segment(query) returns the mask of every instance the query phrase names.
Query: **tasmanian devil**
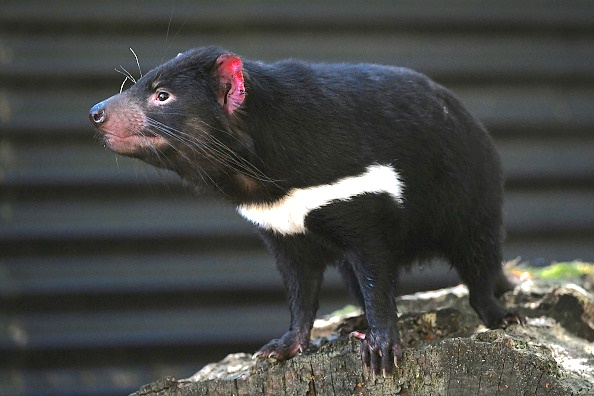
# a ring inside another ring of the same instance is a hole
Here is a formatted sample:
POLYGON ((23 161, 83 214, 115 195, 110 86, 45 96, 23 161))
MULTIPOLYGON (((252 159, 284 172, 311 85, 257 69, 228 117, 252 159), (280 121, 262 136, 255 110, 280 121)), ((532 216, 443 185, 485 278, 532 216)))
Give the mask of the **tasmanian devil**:
POLYGON ((502 175, 500 162, 489 134, 450 91, 419 73, 405 68, 364 64, 316 64, 290 60, 270 64, 246 60, 218 47, 192 49, 153 69, 127 90, 93 106, 88 116, 112 151, 175 171, 185 182, 197 187, 211 187, 234 204, 243 217, 254 223, 276 260, 287 290, 291 317, 290 329, 279 339, 272 340, 255 354, 284 361, 306 348, 318 306, 318 295, 325 266, 336 265, 353 295, 364 309, 368 324, 367 331, 354 333, 362 339, 362 358, 373 372, 391 372, 402 353, 397 325, 396 292, 399 271, 415 262, 440 257, 449 261, 469 288, 470 304, 489 328, 504 328, 511 323, 522 323, 521 316, 508 312, 496 298, 513 286, 502 273, 502 175))

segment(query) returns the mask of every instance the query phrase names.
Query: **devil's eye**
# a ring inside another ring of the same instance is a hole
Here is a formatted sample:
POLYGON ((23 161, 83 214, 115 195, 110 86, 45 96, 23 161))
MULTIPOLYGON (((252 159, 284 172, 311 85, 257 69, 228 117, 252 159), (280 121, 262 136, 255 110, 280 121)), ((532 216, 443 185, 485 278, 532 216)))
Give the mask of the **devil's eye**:
POLYGON ((161 102, 167 101, 169 99, 170 95, 169 93, 165 92, 159 92, 157 95, 157 100, 161 102))

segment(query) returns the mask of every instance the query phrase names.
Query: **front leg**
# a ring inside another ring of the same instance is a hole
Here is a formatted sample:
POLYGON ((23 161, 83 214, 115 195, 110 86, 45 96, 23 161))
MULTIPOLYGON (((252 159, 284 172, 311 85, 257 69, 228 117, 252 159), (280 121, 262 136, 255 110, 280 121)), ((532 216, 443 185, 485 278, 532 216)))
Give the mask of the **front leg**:
POLYGON ((381 254, 382 249, 374 249, 372 254, 368 256, 360 254, 353 254, 351 261, 361 289, 364 300, 366 317, 369 325, 366 332, 355 331, 350 334, 362 340, 361 353, 362 359, 375 375, 381 372, 384 376, 393 372, 398 360, 402 357, 402 351, 399 331, 397 325, 398 318, 395 300, 397 274, 393 272, 391 263, 392 259, 389 254, 381 254))
POLYGON ((319 291, 325 266, 325 252, 311 243, 303 236, 284 237, 269 234, 264 236, 269 248, 275 254, 277 266, 282 276, 287 293, 291 318, 289 330, 279 339, 272 340, 257 351, 254 356, 268 358, 272 358, 282 361, 289 359, 309 347, 311 329, 317 312, 319 291))
POLYGON ((359 300, 363 302, 368 325, 367 332, 356 331, 351 334, 362 339, 362 359, 375 375, 381 372, 387 374, 393 372, 398 359, 402 356, 401 342, 397 325, 398 316, 395 299, 399 263, 407 261, 407 257, 399 252, 399 247, 404 245, 398 241, 398 231, 400 227, 400 209, 390 196, 382 195, 365 195, 352 200, 334 203, 311 213, 307 220, 306 224, 311 231, 323 236, 342 250, 344 259, 340 265, 351 265, 351 270, 342 267, 341 272, 359 300))

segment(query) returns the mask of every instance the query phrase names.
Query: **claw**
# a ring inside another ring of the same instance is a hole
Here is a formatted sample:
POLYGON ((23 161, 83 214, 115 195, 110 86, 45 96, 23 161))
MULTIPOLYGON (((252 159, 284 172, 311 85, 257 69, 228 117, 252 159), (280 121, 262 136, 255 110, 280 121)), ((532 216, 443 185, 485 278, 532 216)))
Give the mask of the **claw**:
POLYGON ((522 315, 521 315, 514 313, 510 313, 508 314, 502 318, 498 325, 494 326, 494 328, 498 328, 505 329, 510 325, 515 324, 521 325, 522 326, 526 324, 526 318, 522 315))
POLYGON ((366 332, 352 331, 349 335, 350 338, 356 338, 361 340, 365 340, 366 336, 366 332))
POLYGON ((359 339, 363 341, 361 345, 361 358, 365 366, 372 378, 376 378, 380 373, 385 378, 392 374, 398 366, 398 361, 402 356, 402 350, 398 338, 380 342, 370 334, 357 331, 350 332, 349 337, 359 339))
POLYGON ((274 359, 280 361, 284 361, 291 358, 299 353, 303 352, 308 347, 308 342, 303 340, 300 336, 300 334, 295 335, 295 333, 288 332, 279 339, 272 340, 257 351, 254 355, 255 358, 265 358, 274 359))

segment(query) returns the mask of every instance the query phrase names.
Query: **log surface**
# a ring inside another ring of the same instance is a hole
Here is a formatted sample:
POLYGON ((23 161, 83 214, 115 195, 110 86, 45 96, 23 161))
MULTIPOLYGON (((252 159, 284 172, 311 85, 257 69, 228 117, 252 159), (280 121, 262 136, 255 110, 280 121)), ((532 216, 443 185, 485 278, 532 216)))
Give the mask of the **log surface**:
POLYGON ((318 321, 314 334, 318 337, 309 350, 284 363, 267 360, 252 360, 249 354, 232 354, 221 362, 208 365, 190 379, 178 380, 167 378, 143 387, 133 396, 245 395, 453 395, 594 395, 594 299, 592 293, 574 284, 552 286, 528 282, 504 297, 508 306, 527 317, 526 326, 512 326, 505 330, 486 330, 468 304, 465 287, 459 287, 401 297, 399 305, 402 312, 400 322, 404 353, 394 376, 376 378, 368 373, 361 361, 358 340, 334 334, 328 330, 336 327, 335 321, 318 321))

